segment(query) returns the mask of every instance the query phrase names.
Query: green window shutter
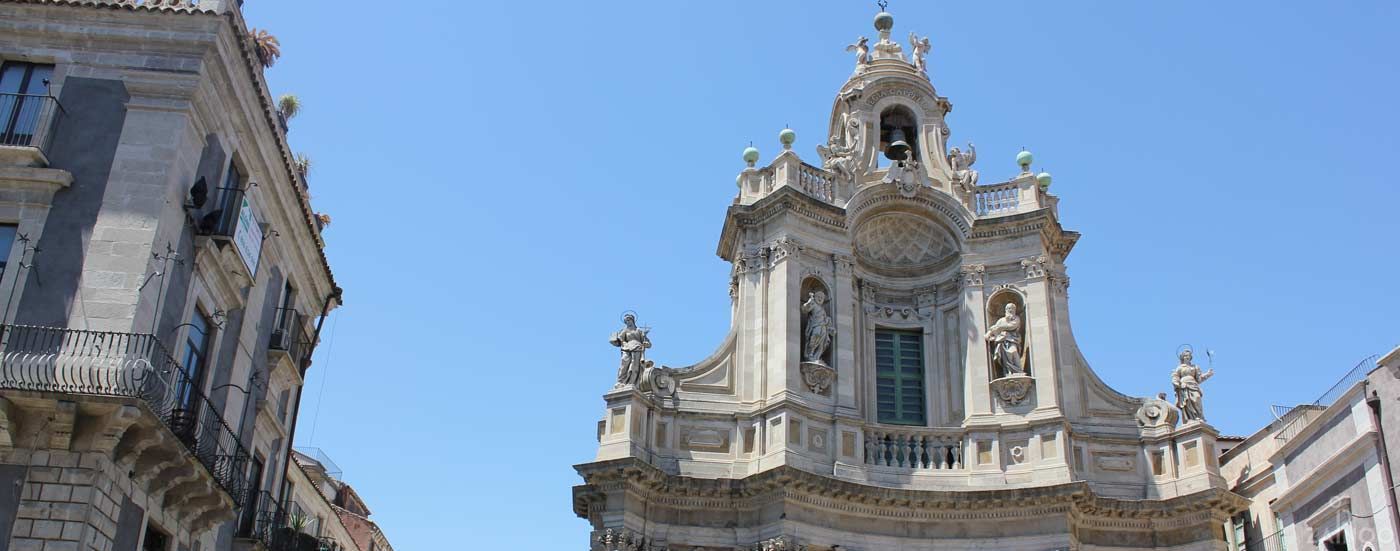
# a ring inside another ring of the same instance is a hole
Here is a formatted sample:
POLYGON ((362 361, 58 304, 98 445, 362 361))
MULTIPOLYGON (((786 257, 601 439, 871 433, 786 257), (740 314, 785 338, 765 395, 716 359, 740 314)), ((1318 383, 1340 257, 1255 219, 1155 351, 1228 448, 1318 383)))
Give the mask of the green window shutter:
POLYGON ((921 425, 926 424, 922 335, 919 331, 892 331, 880 330, 875 333, 877 405, 878 419, 881 423, 921 425))

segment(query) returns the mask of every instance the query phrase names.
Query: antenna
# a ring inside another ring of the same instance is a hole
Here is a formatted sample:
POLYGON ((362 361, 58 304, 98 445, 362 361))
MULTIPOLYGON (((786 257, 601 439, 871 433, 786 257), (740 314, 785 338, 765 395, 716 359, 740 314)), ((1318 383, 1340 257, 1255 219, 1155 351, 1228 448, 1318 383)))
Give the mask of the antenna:
POLYGON ((876 3, 882 12, 886 11, 887 6, 889 1, 885 0, 878 0, 876 3))

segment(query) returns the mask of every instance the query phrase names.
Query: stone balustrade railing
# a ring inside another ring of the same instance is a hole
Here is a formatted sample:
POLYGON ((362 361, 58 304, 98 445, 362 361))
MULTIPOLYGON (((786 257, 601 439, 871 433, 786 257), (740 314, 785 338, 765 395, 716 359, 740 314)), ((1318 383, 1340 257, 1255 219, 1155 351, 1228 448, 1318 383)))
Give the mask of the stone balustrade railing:
POLYGON ((907 468, 913 470, 963 470, 963 434, 959 431, 932 429, 918 427, 902 428, 877 427, 865 429, 865 463, 870 465, 907 468))
POLYGON ((968 206, 978 218, 992 217, 1023 213, 1033 211, 1047 205, 1042 200, 1042 194, 1034 177, 1029 174, 1023 174, 1010 181, 993 184, 977 186, 967 198, 972 202, 968 206))

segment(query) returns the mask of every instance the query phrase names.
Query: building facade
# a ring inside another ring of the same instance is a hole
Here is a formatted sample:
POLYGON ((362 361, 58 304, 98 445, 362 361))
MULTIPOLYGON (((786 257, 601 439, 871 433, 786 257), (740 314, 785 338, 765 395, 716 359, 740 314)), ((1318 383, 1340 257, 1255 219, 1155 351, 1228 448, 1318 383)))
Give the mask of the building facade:
POLYGON ((4 307, 0 336, 0 550, 174 551, 271 548, 289 520, 270 511, 285 509, 289 477, 298 473, 291 450, 302 387, 323 319, 342 299, 324 255, 321 227, 310 208, 304 175, 298 172, 238 3, 231 0, 0 1, 0 257, 6 258, 0 286, 4 307))
POLYGON ((1392 460, 1400 450, 1395 438, 1400 426, 1400 347, 1376 361, 1371 357, 1354 368, 1316 402, 1287 409, 1276 421, 1221 456, 1222 472, 1234 486, 1235 491, 1251 500, 1249 508, 1230 520, 1225 529, 1232 549, 1240 551, 1381 551, 1397 549, 1397 536, 1400 532, 1400 511, 1396 505, 1396 470, 1392 460))
POLYGON ((925 68, 929 40, 912 35, 907 45, 892 41, 894 18, 883 11, 874 19, 878 39, 853 43, 854 73, 836 92, 818 168, 800 159, 791 130, 780 132, 781 152, 765 167, 756 148, 746 149, 736 197, 726 212, 717 254, 731 264, 732 330, 711 356, 694 365, 672 369, 647 358, 651 338, 630 312, 610 341, 622 354, 615 386, 605 394, 596 457, 576 467, 584 482, 573 490, 573 511, 591 524, 591 549, 998 550, 1023 551, 1124 549, 1225 550, 1224 525, 1249 502, 1230 490, 1217 462, 1217 432, 1205 421, 1201 389, 1211 372, 1197 367, 1187 349, 1169 372, 1177 400, 1125 396, 1104 384, 1079 352, 1069 323, 1066 260, 1080 235, 1062 226, 1049 173, 1035 173, 1029 151, 1016 156, 1019 171, 1007 181, 981 182, 973 144, 955 147, 947 117, 952 103, 937 93, 925 68))

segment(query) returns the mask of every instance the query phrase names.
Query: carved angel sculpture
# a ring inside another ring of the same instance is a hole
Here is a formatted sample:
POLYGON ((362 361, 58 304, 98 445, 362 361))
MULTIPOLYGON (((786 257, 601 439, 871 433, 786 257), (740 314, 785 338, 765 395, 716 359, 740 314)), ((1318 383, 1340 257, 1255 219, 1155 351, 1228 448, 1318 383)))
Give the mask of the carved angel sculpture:
POLYGON ((860 162, 858 155, 861 145, 861 122, 859 117, 850 113, 842 113, 842 123, 829 138, 827 145, 818 145, 817 150, 823 160, 823 168, 836 175, 838 182, 847 185, 852 184, 860 171, 860 162))
POLYGON ((857 71, 862 70, 865 65, 869 63, 870 59, 868 41, 867 37, 861 36, 856 43, 846 46, 846 52, 856 52, 857 71))
POLYGON ((976 186, 979 175, 977 171, 971 168, 976 160, 976 152, 974 144, 968 143, 968 149, 965 153, 956 147, 951 148, 948 155, 948 161, 953 173, 953 179, 966 189, 970 190, 976 186))
POLYGON ((919 38, 915 33, 911 32, 909 36, 911 47, 911 62, 918 71, 925 73, 927 72, 926 57, 931 48, 930 41, 928 37, 919 38))

